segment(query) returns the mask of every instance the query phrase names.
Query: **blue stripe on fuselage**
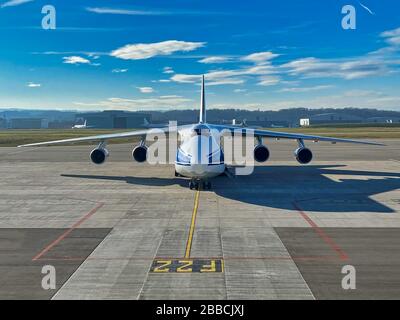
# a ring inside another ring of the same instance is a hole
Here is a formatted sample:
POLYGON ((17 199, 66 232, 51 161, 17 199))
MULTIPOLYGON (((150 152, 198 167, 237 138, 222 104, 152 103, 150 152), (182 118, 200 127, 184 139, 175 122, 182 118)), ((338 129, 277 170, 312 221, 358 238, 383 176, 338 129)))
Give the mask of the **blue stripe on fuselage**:
MULTIPOLYGON (((209 166, 218 165, 224 164, 224 154, 221 148, 215 152, 209 154, 208 157, 208 164, 209 166), (219 159, 213 159, 213 158, 219 151, 219 159)), ((189 166, 191 165, 191 161, 192 155, 184 153, 180 148, 178 148, 176 156, 176 161, 174 162, 178 165, 189 166)), ((201 156, 199 162, 201 165, 201 156)))

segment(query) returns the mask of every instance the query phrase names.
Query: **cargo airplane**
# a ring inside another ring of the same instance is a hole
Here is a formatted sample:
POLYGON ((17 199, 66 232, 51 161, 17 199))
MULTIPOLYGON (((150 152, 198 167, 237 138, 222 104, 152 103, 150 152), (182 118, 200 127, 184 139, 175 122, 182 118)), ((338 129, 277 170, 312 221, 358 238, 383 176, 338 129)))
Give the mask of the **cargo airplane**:
MULTIPOLYGON (((190 178, 189 188, 194 189, 201 187, 205 189, 211 189, 210 178, 223 174, 226 169, 223 147, 221 145, 221 135, 227 132, 232 135, 238 132, 242 135, 253 134, 256 141, 253 154, 255 162, 264 162, 268 160, 270 153, 262 138, 293 139, 298 140, 298 147, 294 152, 295 159, 301 164, 307 164, 312 160, 313 154, 305 145, 304 140, 319 141, 351 143, 374 145, 383 145, 378 143, 338 138, 272 131, 227 125, 218 125, 207 123, 206 118, 204 75, 202 81, 199 122, 191 125, 178 126, 158 129, 165 133, 176 132, 180 137, 181 142, 177 149, 175 164, 175 175, 190 178)), ((22 145, 18 147, 32 147, 48 145, 84 142, 99 142, 98 146, 90 152, 90 160, 96 164, 104 164, 109 154, 106 148, 107 140, 111 139, 133 137, 137 136, 142 138, 140 144, 135 147, 132 152, 133 159, 138 162, 145 162, 148 155, 148 148, 145 143, 145 136, 152 133, 149 129, 120 133, 108 134, 44 142, 22 145)))

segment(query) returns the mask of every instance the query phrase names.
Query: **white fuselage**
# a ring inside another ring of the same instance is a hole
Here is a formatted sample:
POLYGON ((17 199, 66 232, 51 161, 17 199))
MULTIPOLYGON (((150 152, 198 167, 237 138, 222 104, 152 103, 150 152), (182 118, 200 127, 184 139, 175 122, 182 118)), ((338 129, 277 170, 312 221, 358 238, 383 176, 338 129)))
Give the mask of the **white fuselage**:
POLYGON ((180 132, 181 141, 181 145, 178 147, 175 164, 175 169, 177 173, 183 176, 198 179, 205 179, 217 176, 225 171, 225 166, 223 154, 220 144, 220 137, 212 133, 206 124, 199 124, 180 132))

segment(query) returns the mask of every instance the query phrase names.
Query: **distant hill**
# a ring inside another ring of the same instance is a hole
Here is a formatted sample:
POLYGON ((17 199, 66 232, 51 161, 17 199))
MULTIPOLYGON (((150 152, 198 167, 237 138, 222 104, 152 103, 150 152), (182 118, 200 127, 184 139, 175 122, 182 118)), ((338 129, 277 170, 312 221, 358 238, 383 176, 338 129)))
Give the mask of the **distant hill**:
MULTIPOLYGON (((264 111, 258 110, 252 111, 240 109, 213 109, 207 110, 207 120, 214 123, 229 122, 234 118, 239 122, 243 120, 258 122, 286 122, 290 125, 294 125, 298 124, 300 118, 308 118, 320 114, 333 113, 345 116, 355 116, 364 119, 378 117, 395 117, 400 118, 400 112, 396 111, 389 111, 374 109, 346 108, 339 109, 331 108, 312 109, 302 108, 294 108, 290 109, 284 109, 276 111, 268 110, 264 111)), ((0 119, 25 118, 39 118, 46 119, 50 121, 75 121, 84 112, 74 111, 43 110, 8 109, 0 109, 0 119)), ((161 111, 143 110, 138 112, 144 112, 152 115, 152 121, 162 123, 172 120, 176 120, 180 123, 189 123, 198 121, 198 109, 189 109, 187 110, 173 110, 161 111)))
MULTIPOLYGON (((291 109, 284 109, 276 111, 263 111, 259 110, 253 111, 238 109, 213 109, 207 110, 207 120, 210 122, 220 122, 224 120, 230 120, 235 119, 239 121, 245 119, 248 121, 286 121, 292 124, 298 124, 300 118, 307 118, 315 115, 329 113, 334 113, 346 116, 355 116, 364 119, 375 117, 400 117, 400 112, 394 111, 389 111, 374 109, 344 108, 343 109, 327 108, 315 109, 299 108, 295 108, 291 109)), ((197 120, 198 114, 198 110, 174 110, 170 111, 145 111, 152 114, 153 121, 167 121, 172 119, 185 122, 193 122, 197 120)))
POLYGON ((0 109, 0 118, 6 119, 29 118, 39 118, 46 119, 50 121, 75 121, 76 116, 77 112, 75 111, 69 111, 49 110, 45 110, 11 109, 0 109))

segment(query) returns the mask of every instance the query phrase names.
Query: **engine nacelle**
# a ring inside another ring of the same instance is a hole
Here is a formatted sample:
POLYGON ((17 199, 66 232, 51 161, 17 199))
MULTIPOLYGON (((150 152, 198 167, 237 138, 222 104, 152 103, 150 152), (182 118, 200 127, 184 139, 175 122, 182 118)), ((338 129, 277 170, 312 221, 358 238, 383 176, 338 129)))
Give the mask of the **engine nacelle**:
POLYGON ((104 163, 109 155, 109 153, 107 149, 103 148, 97 148, 93 150, 92 150, 90 154, 91 161, 94 163, 99 165, 104 163))
POLYGON ((147 146, 143 145, 138 145, 140 146, 135 147, 132 152, 132 156, 134 160, 140 163, 145 162, 147 158, 147 153, 148 149, 147 146))
POLYGON ((257 145, 256 145, 254 149, 254 159, 258 162, 264 162, 268 160, 270 154, 268 148, 265 146, 261 144, 257 145))
POLYGON ((299 147, 301 148, 296 149, 294 153, 295 156, 297 161, 301 164, 306 164, 312 161, 313 155, 310 149, 303 147, 299 147))

